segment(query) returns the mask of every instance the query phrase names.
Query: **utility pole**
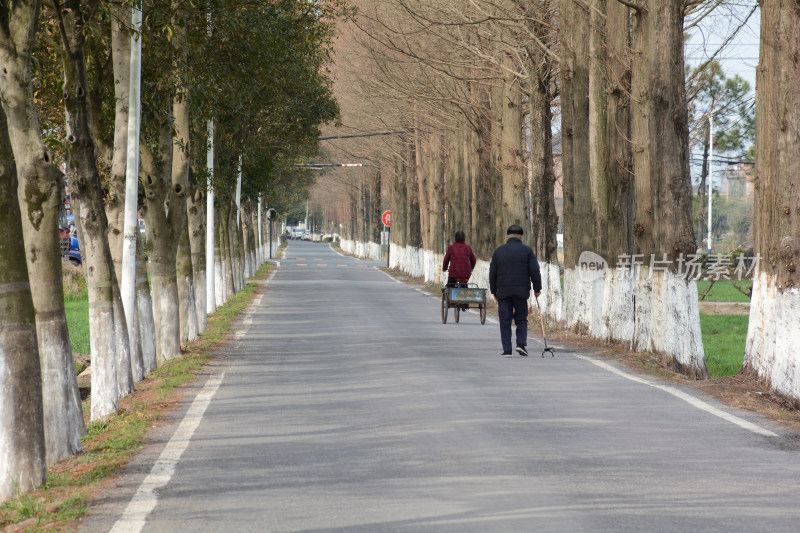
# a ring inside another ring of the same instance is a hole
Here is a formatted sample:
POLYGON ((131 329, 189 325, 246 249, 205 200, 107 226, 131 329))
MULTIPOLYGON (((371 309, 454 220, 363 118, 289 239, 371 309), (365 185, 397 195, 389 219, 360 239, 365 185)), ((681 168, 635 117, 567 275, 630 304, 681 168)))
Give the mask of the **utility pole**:
POLYGON ((709 113, 709 156, 708 179, 708 204, 707 237, 707 253, 710 255, 712 251, 712 199, 713 165, 713 105, 709 113))
MULTIPOLYGON (((207 191, 206 222, 206 300, 207 313, 210 314, 216 311, 215 284, 214 228, 215 223, 213 175, 214 175, 214 122, 212 117, 207 123, 208 146, 207 157, 207 168, 208 172, 207 191)), ((209 11, 207 17, 207 29, 209 40, 212 36, 211 17, 211 12, 209 11)))
MULTIPOLYGON (((141 72, 142 10, 133 5, 131 13, 131 23, 133 31, 131 36, 129 102, 126 167, 125 202, 124 209, 122 275, 120 291, 129 336, 131 355, 135 356, 137 344, 137 336, 134 330, 134 319, 136 311, 135 295, 136 276, 136 238, 139 231, 138 220, 138 180, 139 160, 141 72)), ((145 376, 134 376, 138 381, 145 376)))

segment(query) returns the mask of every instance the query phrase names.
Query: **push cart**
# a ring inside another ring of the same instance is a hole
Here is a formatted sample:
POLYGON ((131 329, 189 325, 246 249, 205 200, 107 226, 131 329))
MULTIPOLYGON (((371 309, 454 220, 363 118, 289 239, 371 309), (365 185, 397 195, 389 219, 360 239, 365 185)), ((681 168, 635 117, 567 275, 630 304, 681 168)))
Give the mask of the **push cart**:
POLYGON ((454 314, 455 322, 458 323, 460 318, 460 311, 472 308, 479 309, 480 319, 481 324, 485 324, 487 309, 486 289, 480 288, 475 284, 469 283, 458 283, 454 286, 447 286, 442 289, 442 304, 441 311, 443 324, 447 323, 448 313, 448 309, 454 309, 454 314))

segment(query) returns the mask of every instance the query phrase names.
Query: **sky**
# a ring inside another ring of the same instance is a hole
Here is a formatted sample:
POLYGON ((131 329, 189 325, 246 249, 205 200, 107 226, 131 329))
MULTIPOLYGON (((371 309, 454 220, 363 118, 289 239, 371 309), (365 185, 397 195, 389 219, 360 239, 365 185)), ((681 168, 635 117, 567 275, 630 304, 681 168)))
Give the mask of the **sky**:
MULTIPOLYGON (((740 6, 728 8, 718 8, 716 13, 704 19, 698 27, 690 30, 690 37, 685 46, 685 55, 687 63, 694 67, 711 56, 745 18, 756 1, 737 1, 740 6)), ((759 40, 759 9, 754 12, 747 23, 737 35, 718 56, 724 70, 729 75, 737 74, 747 80, 755 89, 755 70, 758 62, 759 40)))

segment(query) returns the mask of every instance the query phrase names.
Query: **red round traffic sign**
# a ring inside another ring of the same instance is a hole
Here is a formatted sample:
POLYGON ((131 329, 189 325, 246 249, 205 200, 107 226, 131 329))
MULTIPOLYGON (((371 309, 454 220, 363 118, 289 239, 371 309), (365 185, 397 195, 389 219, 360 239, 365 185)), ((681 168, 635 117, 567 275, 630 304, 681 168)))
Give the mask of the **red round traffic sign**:
POLYGON ((381 218, 384 225, 389 226, 391 226, 391 212, 392 211, 388 210, 383 213, 381 218))

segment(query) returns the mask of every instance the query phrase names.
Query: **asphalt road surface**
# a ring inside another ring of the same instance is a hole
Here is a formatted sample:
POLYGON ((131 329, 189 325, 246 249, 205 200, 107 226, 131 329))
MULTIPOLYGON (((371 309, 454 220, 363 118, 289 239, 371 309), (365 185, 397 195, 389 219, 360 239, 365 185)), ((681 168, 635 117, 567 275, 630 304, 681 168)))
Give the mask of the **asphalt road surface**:
POLYGON ((265 292, 237 325, 237 338, 187 395, 186 406, 155 432, 155 443, 147 447, 84 524, 83 531, 206 532, 257 531, 296 532, 485 532, 800 531, 800 447, 794 435, 750 413, 730 409, 709 398, 581 354, 559 351, 554 358, 541 358, 538 338, 530 338, 530 357, 502 358, 497 322, 480 325, 477 313, 462 314, 461 323, 441 324, 439 300, 396 281, 367 262, 341 256, 324 244, 293 241, 265 292))

